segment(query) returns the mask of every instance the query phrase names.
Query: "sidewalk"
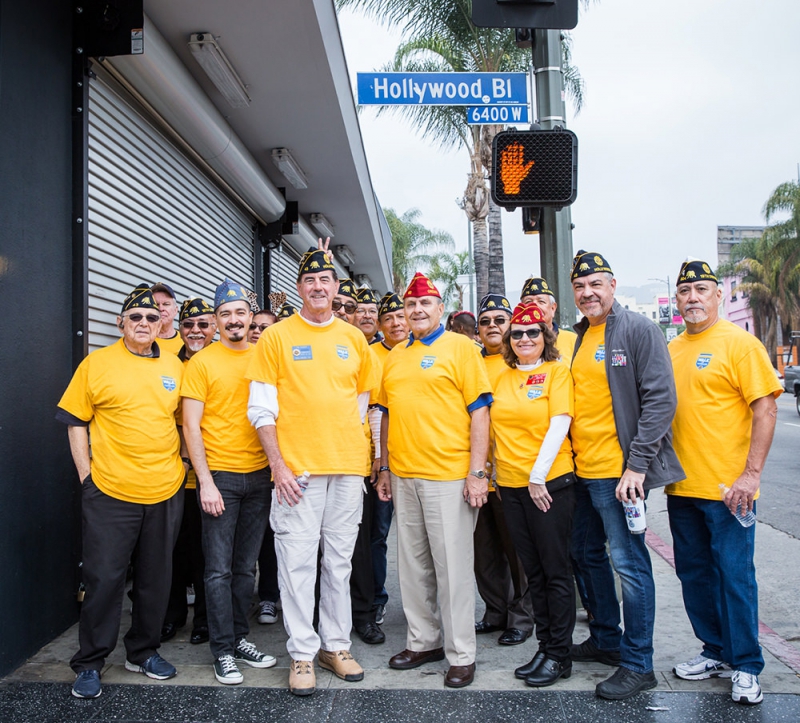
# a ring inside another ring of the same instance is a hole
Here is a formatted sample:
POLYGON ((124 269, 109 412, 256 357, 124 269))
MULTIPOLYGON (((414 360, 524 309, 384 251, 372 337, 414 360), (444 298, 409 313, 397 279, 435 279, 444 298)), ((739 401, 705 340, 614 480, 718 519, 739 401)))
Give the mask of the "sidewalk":
MULTIPOLYGON (((599 663, 574 663, 572 677, 546 690, 531 690, 513 676, 513 669, 531 659, 537 648, 533 639, 515 648, 497 645, 497 634, 478 636, 476 681, 466 690, 450 691, 443 684, 446 661, 409 671, 390 671, 387 658, 405 648, 405 623, 399 599, 394 532, 390 535, 389 602, 384 629, 388 640, 383 645, 367 646, 354 633, 352 652, 366 672, 361 683, 345 683, 326 671, 317 669, 318 692, 308 700, 298 700, 286 692, 289 661, 282 622, 264 627, 253 619, 250 638, 259 648, 279 658, 277 667, 261 671, 244 666, 244 684, 230 689, 214 680, 208 645, 192 646, 188 641, 191 623, 159 651, 180 670, 177 678, 159 683, 124 670, 124 650, 121 640, 103 672, 104 694, 98 701, 81 701, 70 697, 69 687, 75 678, 67 663, 77 647, 77 624, 53 641, 0 683, 0 721, 81 720, 268 720, 317 721, 494 720, 617 720, 800 721, 800 647, 784 638, 797 637, 797 606, 778 610, 769 585, 781 586, 781 568, 800 561, 800 542, 760 522, 756 529, 765 669, 760 678, 765 694, 764 703, 751 709, 730 702, 730 680, 682 681, 670 673, 673 665, 696 655, 700 650, 683 608, 680 585, 671 566, 659 552, 668 557, 670 539, 663 495, 657 491, 649 502, 648 516, 651 550, 657 594, 654 665, 659 684, 655 690, 618 704, 595 699, 594 686, 612 671, 599 663)), ((580 610, 573 641, 579 642, 589 635, 584 613, 580 610)), ((121 634, 125 632, 129 617, 125 610, 121 634)), ((475 620, 483 614, 480 599, 475 620)))

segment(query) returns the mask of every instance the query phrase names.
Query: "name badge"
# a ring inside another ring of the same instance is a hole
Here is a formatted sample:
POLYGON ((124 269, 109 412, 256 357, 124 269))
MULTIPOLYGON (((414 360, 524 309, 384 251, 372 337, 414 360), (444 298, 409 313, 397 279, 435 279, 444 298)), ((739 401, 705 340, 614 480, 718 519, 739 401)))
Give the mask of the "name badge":
POLYGON ((301 345, 297 346, 292 346, 292 356, 295 361, 308 360, 312 360, 312 349, 310 345, 301 345))

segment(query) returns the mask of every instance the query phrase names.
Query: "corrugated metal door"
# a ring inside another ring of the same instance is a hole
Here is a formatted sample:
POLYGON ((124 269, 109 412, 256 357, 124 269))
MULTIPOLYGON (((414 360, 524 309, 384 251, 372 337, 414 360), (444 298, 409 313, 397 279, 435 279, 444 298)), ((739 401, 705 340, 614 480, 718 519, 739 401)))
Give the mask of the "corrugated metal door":
POLYGON ((282 241, 278 246, 269 251, 269 281, 270 291, 281 291, 285 292, 290 303, 299 309, 302 304, 296 290, 297 276, 301 255, 285 242, 282 241))
POLYGON ((226 276, 253 290, 254 286, 254 219, 244 212, 148 120, 146 114, 131 98, 101 71, 89 84, 89 121, 88 226, 89 248, 89 350, 108 345, 120 337, 114 322, 126 294, 138 283, 163 281, 175 289, 179 301, 190 296, 202 296, 211 302, 216 285, 226 276))

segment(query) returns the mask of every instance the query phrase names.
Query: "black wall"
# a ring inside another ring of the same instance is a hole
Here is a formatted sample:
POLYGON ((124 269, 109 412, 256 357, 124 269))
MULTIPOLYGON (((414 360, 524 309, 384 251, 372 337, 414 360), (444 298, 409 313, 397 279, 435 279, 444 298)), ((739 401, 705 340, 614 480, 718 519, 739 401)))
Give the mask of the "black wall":
POLYGON ((72 3, 61 0, 0 0, 0 676, 9 672, 75 621, 79 610, 75 599, 80 528, 78 484, 68 449, 66 428, 53 420, 56 405, 71 375, 74 331, 72 327, 71 154, 71 87, 72 3))

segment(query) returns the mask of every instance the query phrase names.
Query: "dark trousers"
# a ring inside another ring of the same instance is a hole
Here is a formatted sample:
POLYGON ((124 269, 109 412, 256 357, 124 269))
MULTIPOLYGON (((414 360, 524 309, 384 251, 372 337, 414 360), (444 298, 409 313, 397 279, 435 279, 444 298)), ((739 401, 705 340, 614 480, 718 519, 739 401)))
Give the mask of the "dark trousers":
POLYGON ((203 579, 205 563, 202 550, 200 506, 194 489, 185 490, 182 521, 173 553, 172 583, 167 610, 164 622, 181 626, 186 623, 188 612, 186 596, 186 587, 193 586, 195 594, 193 629, 207 628, 207 621, 205 591, 203 579))
POLYGON ((503 506, 509 531, 527 575, 532 602, 539 649, 554 660, 563 661, 569 658, 576 615, 575 594, 570 562, 572 520, 575 504, 574 483, 551 494, 552 504, 546 513, 538 509, 530 497, 528 488, 502 488, 503 506))
POLYGON ((486 604, 486 611, 483 616, 484 622, 504 628, 514 628, 529 633, 533 631, 533 611, 528 593, 528 580, 517 556, 517 551, 509 534, 502 503, 495 492, 489 492, 489 503, 480 508, 474 534, 475 550, 475 581, 478 585, 478 593, 486 604))
POLYGON ((265 468, 251 473, 238 473, 223 471, 211 471, 214 481, 223 499, 225 510, 218 518, 201 511, 203 550, 206 562, 204 578, 211 652, 216 659, 223 655, 233 655, 236 642, 250 633, 247 615, 253 593, 256 563, 261 546, 270 511, 272 484, 265 468))
POLYGON ((375 587, 373 574, 372 547, 371 541, 372 531, 373 501, 378 498, 370 491, 369 478, 365 478, 364 484, 365 488, 361 522, 359 528, 352 559, 352 570, 350 580, 350 586, 353 626, 360 627, 375 620, 375 611, 374 607, 375 587))
POLYGON ((369 484, 369 494, 373 499, 371 545, 374 591, 374 606, 388 604, 388 594, 385 588, 385 583, 387 575, 387 541, 394 509, 392 501, 384 501, 380 500, 374 487, 369 484))
POLYGON ((280 593, 278 582, 278 575, 277 560, 275 548, 274 532, 269 524, 267 524, 258 559, 259 576, 258 581, 258 595, 259 601, 269 601, 275 603, 279 601, 280 593))
POLYGON ((136 571, 132 589, 133 608, 131 626, 124 638, 127 661, 140 665, 160 648, 160 634, 169 596, 172 570, 172 552, 178 533, 183 505, 183 488, 167 501, 149 505, 126 502, 111 497, 100 491, 89 477, 82 485, 82 568, 85 596, 81 609, 79 632, 79 649, 69 664, 76 673, 85 670, 102 670, 107 657, 115 648, 119 632, 127 568, 132 561, 136 571))

